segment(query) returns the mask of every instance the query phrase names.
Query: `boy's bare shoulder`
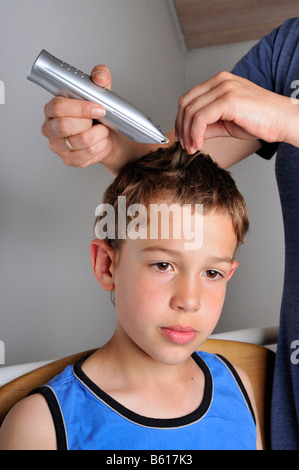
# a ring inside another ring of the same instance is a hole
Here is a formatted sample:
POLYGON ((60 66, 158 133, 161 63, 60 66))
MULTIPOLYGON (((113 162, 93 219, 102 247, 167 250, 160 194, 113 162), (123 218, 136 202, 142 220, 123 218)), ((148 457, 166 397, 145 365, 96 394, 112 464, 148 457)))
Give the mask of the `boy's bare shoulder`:
POLYGON ((260 428, 258 414, 255 398, 254 392, 250 378, 244 370, 238 366, 234 364, 233 366, 239 375, 248 394, 250 401, 252 405, 256 420, 257 438, 257 449, 260 450, 263 448, 260 428))
POLYGON ((233 366, 237 372, 241 379, 247 391, 251 392, 252 388, 251 380, 250 379, 247 373, 240 367, 235 364, 233 364, 233 366))
POLYGON ((35 394, 25 398, 14 406, 5 419, 0 429, 0 450, 53 450, 57 449, 55 428, 51 414, 46 401, 43 396, 39 394, 35 394))

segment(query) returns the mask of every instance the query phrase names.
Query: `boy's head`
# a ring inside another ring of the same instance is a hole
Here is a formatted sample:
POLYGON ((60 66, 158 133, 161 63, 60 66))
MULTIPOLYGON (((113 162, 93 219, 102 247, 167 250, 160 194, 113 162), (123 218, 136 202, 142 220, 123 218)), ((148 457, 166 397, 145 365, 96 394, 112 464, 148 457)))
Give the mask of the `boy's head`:
POLYGON ((104 194, 102 208, 95 220, 95 226, 96 236, 105 240, 107 244, 116 250, 120 249, 122 241, 127 236, 123 232, 128 226, 133 217, 127 209, 133 207, 138 214, 138 206, 146 207, 147 214, 147 226, 149 223, 149 208, 156 203, 176 204, 181 206, 190 205, 194 208, 198 205, 202 205, 203 215, 215 212, 230 215, 238 245, 243 243, 249 227, 247 212, 244 200, 237 188, 234 181, 229 172, 219 167, 210 157, 199 152, 191 156, 177 143, 170 147, 164 147, 150 153, 137 161, 126 164, 104 194), (112 209, 112 218, 104 219, 102 210, 108 207, 112 209), (120 213, 125 214, 124 218, 119 221, 120 213), (101 233, 96 232, 100 225, 101 233))
POLYGON ((99 208, 95 228, 98 238, 91 243, 91 258, 96 279, 105 290, 115 292, 115 304, 118 322, 115 337, 123 347, 130 348, 134 359, 140 352, 142 358, 149 357, 165 364, 178 364, 183 362, 213 331, 220 317, 225 296, 226 286, 238 265, 234 255, 237 246, 243 241, 248 228, 247 212, 243 199, 229 173, 221 169, 208 157, 199 153, 191 156, 176 145, 169 148, 163 148, 125 166, 104 194, 104 207, 111 217, 107 219, 99 208), (184 205, 190 204, 195 210, 189 213, 189 219, 196 229, 196 205, 202 205, 202 244, 191 250, 185 248, 186 232, 168 236, 144 237, 143 228, 134 239, 134 212, 146 208, 141 218, 145 228, 152 228, 151 209, 155 203, 175 204, 180 216, 184 216, 184 205), (128 228, 123 239, 123 230, 117 229, 128 228), (133 224, 133 232, 128 231, 130 224, 133 224))

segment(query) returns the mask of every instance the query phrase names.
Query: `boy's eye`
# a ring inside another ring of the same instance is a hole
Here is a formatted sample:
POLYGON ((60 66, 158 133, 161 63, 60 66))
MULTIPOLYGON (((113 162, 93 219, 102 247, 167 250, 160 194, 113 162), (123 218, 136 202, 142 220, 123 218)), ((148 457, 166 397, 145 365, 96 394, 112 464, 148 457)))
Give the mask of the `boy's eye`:
POLYGON ((155 263, 154 265, 157 269, 158 270, 162 272, 168 271, 172 269, 172 267, 170 263, 164 262, 157 262, 159 263, 155 263))
POLYGON ((206 273, 206 277, 209 279, 217 279, 220 275, 221 277, 221 273, 217 272, 219 271, 211 270, 207 270, 206 273))

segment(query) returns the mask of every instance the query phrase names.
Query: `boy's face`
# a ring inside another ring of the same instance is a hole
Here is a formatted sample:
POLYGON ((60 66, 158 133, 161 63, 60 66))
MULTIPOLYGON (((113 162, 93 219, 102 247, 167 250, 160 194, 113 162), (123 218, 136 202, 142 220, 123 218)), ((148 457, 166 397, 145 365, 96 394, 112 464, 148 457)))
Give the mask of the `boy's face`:
POLYGON ((115 254, 115 259, 110 268, 115 289, 115 298, 118 321, 117 331, 130 346, 156 360, 165 364, 179 364, 188 358, 213 331, 219 319, 225 297, 227 281, 230 279, 238 265, 233 257, 237 244, 236 236, 233 229, 231 218, 227 215, 212 213, 203 216, 203 241, 201 249, 184 250, 186 240, 183 237, 179 239, 126 239, 123 243, 120 251, 115 254))

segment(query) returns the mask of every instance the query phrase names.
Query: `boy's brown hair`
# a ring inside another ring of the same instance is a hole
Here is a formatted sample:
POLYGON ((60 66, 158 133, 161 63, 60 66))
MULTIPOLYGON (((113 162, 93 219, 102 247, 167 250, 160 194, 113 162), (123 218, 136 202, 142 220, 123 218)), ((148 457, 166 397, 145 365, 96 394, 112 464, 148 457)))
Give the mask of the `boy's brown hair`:
MULTIPOLYGON (((231 217, 238 244, 243 243, 249 227, 248 217, 245 202, 229 172, 221 168, 207 155, 200 152, 190 155, 176 142, 173 146, 160 148, 156 151, 150 153, 138 160, 126 164, 112 183, 104 192, 103 203, 108 204, 114 207, 115 215, 116 237, 105 241, 116 250, 120 248, 121 240, 117 238, 117 232, 118 196, 126 196, 126 208, 133 204, 142 204, 147 208, 156 201, 162 201, 170 204, 174 203, 195 205, 202 204, 204 214, 215 212, 227 214, 231 217)), ((98 216, 95 221, 95 226, 102 217, 98 216)))

